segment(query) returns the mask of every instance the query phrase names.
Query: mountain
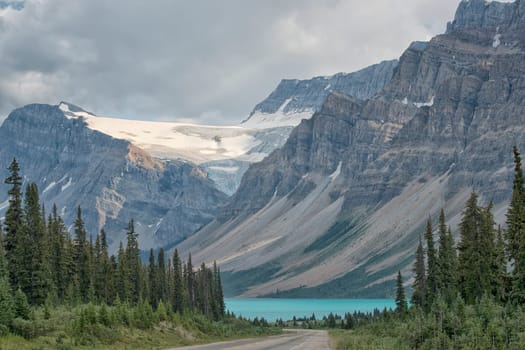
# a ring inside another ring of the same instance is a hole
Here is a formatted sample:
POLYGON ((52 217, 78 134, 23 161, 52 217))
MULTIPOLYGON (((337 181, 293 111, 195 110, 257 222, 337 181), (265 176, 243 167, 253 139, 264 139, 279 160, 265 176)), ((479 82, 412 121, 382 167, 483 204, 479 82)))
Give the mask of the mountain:
POLYGON ((525 147, 525 0, 505 3, 472 0, 461 2, 453 22, 449 23, 446 33, 425 42, 414 42, 402 55, 391 79, 381 91, 368 99, 332 92, 311 119, 301 121, 284 145, 259 163, 252 164, 243 177, 239 189, 220 210, 217 218, 179 246, 179 250, 191 251, 196 262, 216 260, 221 264, 229 294, 251 296, 257 295, 337 297, 370 297, 392 295, 397 270, 410 275, 416 246, 428 217, 437 218, 440 209, 445 208, 449 224, 456 229, 464 205, 471 191, 478 191, 484 204, 493 201, 496 220, 503 224, 513 179, 512 146, 525 147))
POLYGON ((306 80, 288 79, 282 80, 275 90, 264 100, 256 106, 247 119, 240 124, 244 126, 258 129, 267 128, 274 128, 280 126, 297 126, 302 120, 311 118, 314 113, 320 110, 324 102, 330 93, 337 92, 351 95, 363 99, 370 98, 379 92, 391 80, 393 72, 398 63, 396 59, 373 65, 353 73, 339 73, 332 76, 318 77, 306 80))
MULTIPOLYGON (((37 104, 25 106, 12 112, 0 127, 0 163, 6 165, 0 169, 0 176, 7 177, 7 166, 16 156, 28 181, 36 182, 42 192, 42 198, 48 209, 55 203, 68 225, 73 223, 77 206, 81 206, 89 232, 94 234, 104 226, 114 249, 124 237, 124 229, 131 218, 135 219, 142 249, 173 246, 213 219, 219 206, 237 189, 244 173, 251 163, 260 161, 286 141, 293 127, 277 120, 275 124, 250 128, 243 126, 213 126, 184 123, 141 121, 98 116, 70 103, 62 102, 56 106, 37 104)), ((392 76, 393 63, 385 63, 366 69, 355 78, 353 74, 340 74, 327 79, 339 87, 349 89, 354 82, 362 91, 374 91, 381 82, 392 76), (363 80, 367 76, 374 77, 368 85, 363 80)), ((1 196, 0 212, 5 212, 8 204, 5 191, 1 196)), ((325 86, 315 86, 308 93, 325 95, 325 86)), ((281 91, 282 98, 297 98, 295 91, 290 91, 288 96, 281 91)), ((301 81, 300 85, 309 85, 308 81, 301 81)))
MULTIPOLYGON (((25 182, 37 182, 47 211, 54 202, 67 225, 72 224, 76 215, 76 207, 81 205, 88 232, 95 235, 102 226, 107 230, 114 251, 119 241, 124 238, 125 229, 129 220, 134 218, 142 249, 173 244, 185 238, 214 217, 218 205, 226 199, 226 195, 215 188, 215 184, 194 164, 178 160, 159 160, 130 142, 112 137, 89 127, 89 119, 95 117, 73 105, 62 103, 57 106, 35 104, 14 110, 0 127, 0 163, 5 165, 0 170, 0 178, 7 178, 7 166, 15 156, 19 162, 25 182), (86 120, 78 115, 87 115, 86 120)), ((4 211, 8 205, 6 200, 0 206, 4 211)), ((1 197, 7 198, 7 186, 1 197)))
POLYGON ((248 148, 244 154, 226 159, 203 162, 200 167, 217 183, 219 189, 229 195, 233 194, 239 186, 243 175, 251 163, 260 161, 274 150, 282 147, 288 138, 292 130, 296 126, 304 119, 310 119, 314 113, 320 110, 324 102, 330 93, 335 92, 347 93, 364 98, 370 98, 380 91, 392 77, 394 69, 398 64, 397 60, 381 62, 353 73, 339 73, 332 76, 320 77, 304 80, 282 80, 271 94, 256 106, 247 119, 240 124, 246 134, 254 138, 253 148, 248 148))

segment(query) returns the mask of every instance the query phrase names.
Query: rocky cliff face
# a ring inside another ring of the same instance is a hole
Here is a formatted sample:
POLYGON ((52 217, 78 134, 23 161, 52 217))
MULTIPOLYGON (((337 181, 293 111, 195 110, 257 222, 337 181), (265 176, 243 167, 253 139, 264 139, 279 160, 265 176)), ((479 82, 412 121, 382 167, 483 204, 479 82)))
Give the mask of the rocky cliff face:
POLYGON ((234 294, 263 295, 280 291, 281 295, 364 296, 383 296, 392 293, 396 271, 400 269, 409 276, 417 240, 429 215, 436 218, 440 208, 445 208, 451 226, 456 226, 465 202, 471 191, 478 191, 485 203, 494 201, 496 218, 502 223, 512 186, 512 146, 525 147, 525 28, 522 24, 525 0, 505 4, 473 0, 462 2, 446 34, 435 37, 428 43, 414 42, 402 55, 391 80, 381 92, 367 100, 335 93, 330 95, 318 113, 295 128, 284 146, 248 169, 237 192, 220 212, 217 219, 179 247, 195 252, 196 260, 217 259, 230 274, 234 294))
POLYGON ((333 76, 317 77, 306 80, 288 79, 282 80, 275 90, 264 100, 255 107, 247 120, 243 121, 242 125, 249 127, 260 128, 271 126, 297 126, 302 119, 308 119, 316 112, 320 110, 328 95, 333 92, 337 92, 351 95, 361 99, 367 99, 377 94, 390 81, 394 70, 398 63, 397 59, 382 62, 353 73, 339 73, 333 76))
MULTIPOLYGON (((58 106, 33 104, 13 111, 0 128, 0 165, 0 178, 7 177, 6 167, 15 156, 19 162, 26 182, 36 182, 42 194, 42 199, 48 211, 54 202, 68 225, 74 221, 77 206, 81 206, 89 234, 95 235, 101 227, 105 228, 114 247, 124 236, 124 231, 128 221, 134 217, 142 249, 173 244, 185 238, 214 217, 217 205, 226 198, 203 173, 200 169, 190 163, 179 161, 159 161, 143 150, 129 143, 90 129, 83 119, 68 115, 58 106)), ((7 186, 0 196, 6 199, 7 186)), ((82 110, 69 104, 71 111, 82 110)), ((2 206, 3 211, 8 206, 5 201, 2 206)))

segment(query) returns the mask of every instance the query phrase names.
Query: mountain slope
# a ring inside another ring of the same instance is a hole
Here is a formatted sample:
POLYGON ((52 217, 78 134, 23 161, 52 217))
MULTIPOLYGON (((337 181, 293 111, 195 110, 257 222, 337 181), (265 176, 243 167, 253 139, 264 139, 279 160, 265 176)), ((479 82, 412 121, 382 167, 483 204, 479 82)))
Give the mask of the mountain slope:
MULTIPOLYGON (((33 104, 13 111, 0 128, 0 163, 8 165, 15 156, 20 164, 25 182, 36 182, 42 194, 42 198, 48 211, 54 202, 68 225, 72 223, 76 214, 76 207, 81 206, 89 233, 95 235, 102 226, 108 232, 113 250, 123 236, 128 221, 134 217, 142 249, 176 243, 192 233, 201 226, 213 219, 217 206, 226 198, 202 172, 198 167, 187 162, 175 161, 159 161, 143 150, 123 140, 116 139, 89 128, 84 119, 64 114, 65 105, 55 106, 33 104)), ((2 167, 0 177, 5 178, 8 170, 2 167)), ((86 113, 75 106, 69 106, 79 113, 86 113)), ((7 201, 2 204, 3 211, 7 206, 7 201)), ((5 199, 7 195, 4 190, 1 195, 5 199)))
POLYGON ((426 42, 414 42, 403 54, 389 84, 378 94, 368 100, 332 93, 311 120, 304 120, 295 128, 284 146, 259 163, 250 166, 237 192, 220 211, 218 218, 180 245, 179 249, 192 251, 196 261, 218 260, 228 275, 234 294, 265 295, 280 291, 279 295, 356 296, 383 296, 392 291, 397 269, 410 276, 415 247, 429 215, 435 217, 444 206, 450 224, 455 228, 467 197, 472 190, 478 191, 485 202, 494 201, 496 218, 502 223, 512 184, 512 146, 525 147, 525 1, 504 4, 479 0, 463 1, 446 33, 426 42))

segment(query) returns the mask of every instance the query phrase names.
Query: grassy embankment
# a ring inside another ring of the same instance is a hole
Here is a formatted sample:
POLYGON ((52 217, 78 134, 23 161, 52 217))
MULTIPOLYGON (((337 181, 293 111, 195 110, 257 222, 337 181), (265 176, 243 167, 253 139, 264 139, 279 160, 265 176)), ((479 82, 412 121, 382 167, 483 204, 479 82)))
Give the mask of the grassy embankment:
POLYGON ((63 306, 48 310, 41 308, 32 311, 30 320, 16 319, 10 332, 0 330, 0 350, 91 349, 95 350, 142 349, 159 349, 239 338, 262 336, 282 333, 281 329, 264 325, 255 325, 248 321, 227 317, 219 321, 212 321, 201 315, 185 315, 151 312, 142 310, 138 307, 107 307, 103 312, 101 306, 87 305, 71 308, 63 306))

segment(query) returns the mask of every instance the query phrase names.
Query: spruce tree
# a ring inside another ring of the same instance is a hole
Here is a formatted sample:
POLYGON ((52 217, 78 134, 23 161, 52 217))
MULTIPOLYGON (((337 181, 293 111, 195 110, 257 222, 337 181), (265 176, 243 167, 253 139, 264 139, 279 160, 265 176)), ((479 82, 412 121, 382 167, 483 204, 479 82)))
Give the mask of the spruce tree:
POLYGON ((195 295, 195 277, 192 264, 191 253, 189 253, 188 260, 186 266, 186 285, 188 297, 188 305, 192 311, 194 309, 196 304, 195 295))
POLYGON ((516 146, 513 150, 514 156, 514 163, 515 167, 512 196, 507 213, 507 230, 505 235, 507 242, 507 254, 513 266, 511 278, 512 282, 511 297, 515 302, 521 303, 525 303, 525 190, 524 186, 525 182, 521 162, 521 156, 516 146))
POLYGON ((458 257, 458 281, 460 288, 460 292, 466 303, 473 304, 477 299, 483 295, 486 287, 484 277, 480 276, 484 269, 480 264, 481 260, 488 257, 482 256, 483 249, 480 247, 482 240, 483 215, 481 209, 477 204, 478 197, 476 193, 472 193, 466 205, 460 225, 460 241, 458 245, 459 254, 458 257), (483 281, 483 285, 479 284, 483 281))
POLYGON ((115 273, 108 254, 108 246, 106 233, 104 229, 101 229, 100 232, 101 256, 101 265, 100 269, 101 273, 101 278, 104 281, 102 289, 100 292, 102 300, 106 303, 109 304, 113 302, 115 295, 115 286, 114 275, 115 273))
POLYGON ((158 253, 157 260, 157 277, 156 275, 157 281, 157 296, 158 300, 167 301, 166 294, 167 290, 166 267, 164 249, 160 248, 158 253))
POLYGON ((23 256, 19 256, 24 260, 24 269, 28 269, 31 273, 24 275, 30 279, 19 282, 22 288, 32 305, 42 305, 46 299, 50 286, 49 255, 48 240, 46 236, 46 230, 39 201, 38 189, 35 183, 27 185, 24 205, 25 221, 24 230, 27 241, 23 256))
POLYGON ((129 276, 129 283, 130 291, 129 295, 132 303, 138 303, 139 299, 142 295, 141 291, 142 281, 142 264, 140 258, 140 253, 138 243, 138 236, 135 231, 134 222, 132 218, 128 224, 126 235, 127 237, 126 259, 129 276))
POLYGON ((149 301, 153 308, 157 308, 158 300, 157 273, 157 267, 155 262, 155 258, 153 249, 150 249, 148 269, 149 291, 149 301))
POLYGON ((217 277, 216 281, 217 287, 216 285, 217 295, 217 299, 219 315, 222 318, 225 314, 226 309, 225 307, 224 294, 222 284, 220 268, 218 266, 217 268, 217 277))
POLYGON ((183 284, 182 267, 182 263, 180 258, 178 254, 178 250, 175 249, 173 257, 173 262, 174 284, 174 294, 173 292, 174 299, 172 302, 175 312, 182 313, 184 301, 183 284))
POLYGON ((7 265, 9 276, 10 285, 16 288, 19 284, 18 278, 21 267, 19 264, 19 253, 18 248, 22 245, 18 243, 23 227, 22 193, 21 189, 22 179, 19 174, 20 168, 15 158, 13 160, 8 168, 10 176, 5 179, 5 183, 12 186, 8 191, 9 199, 9 205, 5 217, 5 250, 7 265))
POLYGON ((7 264, 5 256, 4 243, 3 231, 1 225, 0 227, 0 279, 4 278, 8 279, 8 275, 7 264))
POLYGON ((457 292, 456 289, 456 279, 457 260, 454 240, 450 228, 447 228, 444 210, 442 209, 440 213, 439 222, 439 248, 437 261, 438 269, 438 289, 447 302, 450 304, 455 297, 457 292))
POLYGON ((66 263, 66 246, 65 241, 66 237, 65 234, 70 235, 65 230, 65 228, 57 213, 57 209, 56 205, 53 205, 51 214, 48 219, 47 227, 48 237, 48 245, 50 249, 49 263, 52 282, 56 291, 57 297, 61 300, 63 300, 68 285, 67 280, 68 273, 66 263))
POLYGON ((398 271, 396 283, 396 297, 395 301, 396 305, 396 312, 400 315, 404 315, 408 309, 408 308, 405 291, 403 285, 403 281, 402 276, 400 271, 398 271))
POLYGON ((414 281, 412 286, 413 292, 411 300, 412 304, 418 306, 422 308, 426 307, 427 303, 426 302, 427 290, 424 254, 423 246, 420 238, 416 253, 416 258, 413 269, 414 275, 414 281))
POLYGON ((483 291, 483 294, 492 295, 496 287, 497 283, 498 275, 500 272, 497 261, 497 255, 495 243, 496 241, 495 224, 492 212, 493 204, 491 203, 486 207, 480 208, 481 214, 481 221, 479 242, 476 243, 480 259, 477 265, 478 269, 478 274, 479 282, 478 288, 483 291))
POLYGON ((427 248, 427 293, 426 298, 428 305, 432 304, 434 296, 436 295, 438 288, 438 268, 436 255, 436 251, 434 245, 433 232, 432 225, 430 217, 427 222, 425 233, 425 237, 427 248))
POLYGON ((126 259, 126 253, 123 246, 122 242, 120 242, 118 253, 118 265, 116 273, 116 290, 118 299, 122 301, 129 301, 129 270, 128 265, 126 259))
POLYGON ((77 207, 77 216, 74 225, 74 232, 75 236, 74 243, 74 256, 76 279, 78 282, 78 292, 81 299, 84 302, 88 301, 89 297, 89 292, 92 283, 91 278, 90 248, 87 239, 87 235, 81 213, 81 208, 77 207))
POLYGON ((166 292, 165 290, 166 296, 165 305, 170 309, 172 310, 172 306, 173 306, 172 302, 174 299, 174 276, 173 267, 171 259, 168 259, 166 270, 166 292))
MULTIPOLYGON (((3 232, 0 226, 0 326, 9 327, 11 323, 15 316, 14 304, 12 295, 8 279, 8 273, 6 264, 4 251, 3 244, 3 232)), ((0 334, 2 331, 2 327, 0 327, 0 334)))
POLYGON ((492 268, 496 275, 494 280, 492 294, 497 298, 495 299, 503 302, 507 301, 508 294, 507 285, 508 281, 507 266, 507 262, 505 254, 505 244, 503 236, 503 232, 500 225, 497 230, 497 234, 494 252, 495 256, 493 260, 494 265, 492 268))
POLYGON ((518 268, 520 256, 520 250, 523 245, 523 241, 525 236, 525 182, 522 167, 520 154, 516 146, 513 148, 514 162, 514 172, 513 189, 511 199, 506 216, 507 218, 507 230, 505 234, 505 237, 507 241, 507 250, 510 261, 515 263, 515 268, 518 268))

